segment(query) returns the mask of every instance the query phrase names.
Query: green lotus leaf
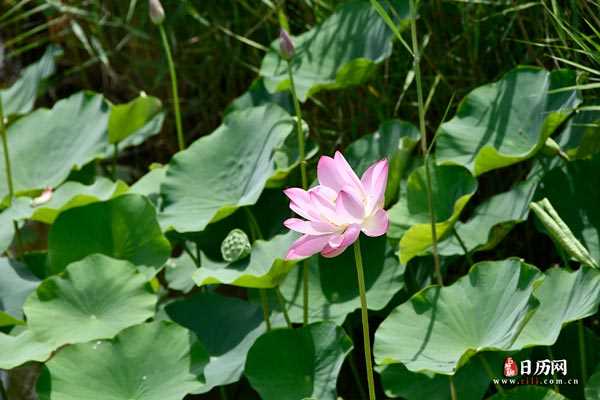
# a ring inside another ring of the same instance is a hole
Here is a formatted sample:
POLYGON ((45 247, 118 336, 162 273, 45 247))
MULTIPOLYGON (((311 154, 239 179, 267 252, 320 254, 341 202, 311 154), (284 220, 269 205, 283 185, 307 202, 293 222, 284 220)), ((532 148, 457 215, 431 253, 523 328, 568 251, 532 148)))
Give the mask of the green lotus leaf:
MULTIPOLYGON (((353 252, 349 249, 339 256, 334 258, 314 257, 309 260, 309 321, 313 322, 325 320, 339 324, 343 323, 347 315, 360 307, 356 270, 353 252)), ((400 291, 404 286, 403 276, 405 267, 399 263, 392 246, 388 243, 385 237, 361 239, 361 250, 366 263, 365 272, 365 281, 368 305, 371 310, 379 310, 384 308, 396 293, 400 291)), ((286 301, 290 317, 295 322, 303 322, 303 313, 302 268, 289 274, 279 287, 286 301)))
POLYGON ((27 299, 23 308, 28 322, 28 328, 35 336, 37 340, 54 344, 55 348, 68 343, 78 343, 103 338, 111 338, 123 329, 144 321, 154 315, 157 298, 146 285, 148 280, 144 275, 137 272, 135 266, 126 261, 118 260, 99 254, 95 254, 69 265, 63 274, 45 279, 31 296, 27 299))
POLYGON ((31 272, 37 277, 42 280, 48 277, 47 270, 47 251, 43 250, 35 250, 33 251, 29 251, 23 254, 22 260, 26 265, 31 272))
POLYGON ((168 261, 165 268, 165 279, 169 288, 175 290, 181 291, 184 293, 190 292, 196 285, 192 277, 195 271, 198 269, 194 260, 185 252, 178 257, 168 261))
MULTIPOLYGON (((134 193, 146 196, 155 206, 159 210, 162 204, 162 200, 160 196, 160 186, 165 178, 166 174, 166 167, 164 166, 155 165, 155 167, 151 166, 150 170, 130 187, 129 193, 134 193)), ((158 216, 160 222, 161 215, 160 213, 158 216)))
POLYGON ((345 357, 352 349, 352 342, 341 328, 331 323, 321 322, 296 329, 275 329, 260 336, 248 352, 244 373, 251 385, 260 395, 262 400, 295 400, 313 397, 320 400, 336 400, 336 383, 338 375, 345 357))
POLYGON ((576 271, 570 271, 566 268, 552 268, 545 272, 545 277, 540 286, 535 289, 534 295, 540 302, 540 306, 527 323, 514 343, 511 349, 516 349, 536 345, 552 345, 557 339, 564 324, 595 314, 600 303, 600 271, 583 265, 576 271))
POLYGON ((544 387, 534 386, 521 386, 516 388, 499 393, 498 393, 488 399, 491 400, 563 400, 568 400, 567 398, 552 390, 544 387))
POLYGON ((575 236, 587 249, 596 262, 600 264, 600 240, 598 234, 600 230, 600 209, 598 205, 600 201, 600 176, 597 172, 600 168, 600 154, 590 159, 573 161, 562 167, 557 167, 548 172, 542 181, 538 194, 540 198, 546 197, 575 236))
POLYGON ((170 244, 163 235, 156 219, 155 209, 147 198, 136 194, 128 194, 103 202, 98 202, 68 210, 60 214, 50 229, 48 240, 49 272, 54 273, 60 272, 69 264, 96 252, 116 258, 128 260, 141 268, 146 268, 149 275, 153 275, 157 269, 162 267, 170 255, 170 244))
POLYGON ((138 97, 127 103, 112 105, 108 122, 108 129, 109 143, 114 144, 120 142, 141 129, 150 121, 159 114, 162 108, 162 102, 157 98, 145 95, 143 92, 138 97))
MULTIPOLYGON (((401 237, 399 247, 400 260, 404 265, 415 256, 424 254, 431 248, 432 240, 425 171, 425 167, 421 166, 413 171, 408 179, 406 196, 402 197, 398 203, 389 210, 390 226, 389 237, 401 237)), ((431 162, 430 166, 433 206, 435 212, 437 233, 438 239, 442 239, 451 232, 453 226, 459 218, 461 212, 477 188, 477 181, 468 170, 461 166, 435 165, 431 162)))
POLYGON ((104 151, 104 156, 109 158, 114 156, 114 145, 117 144, 119 151, 130 146, 137 146, 144 142, 146 139, 159 133, 162 127, 166 113, 162 109, 162 102, 158 98, 146 95, 143 91, 139 96, 129 102, 121 104, 111 104, 108 118, 107 129, 107 136, 109 145, 104 151))
POLYGON ((18 221, 30 217, 32 211, 31 208, 31 199, 23 197, 19 197, 12 200, 12 204, 7 208, 0 212, 0 253, 5 252, 11 244, 15 235, 14 221, 18 221))
POLYGON ((31 111, 34 105, 35 99, 42 90, 45 82, 50 76, 54 74, 56 68, 55 59, 62 54, 62 50, 57 45, 50 45, 46 49, 41 58, 36 62, 24 68, 18 80, 10 87, 4 90, 0 90, 0 100, 2 103, 4 116, 7 117, 17 114, 25 114, 31 111))
POLYGON ((550 72, 535 67, 518 67, 505 74, 499 81, 476 88, 463 99, 459 106, 455 117, 441 125, 437 134, 436 155, 438 162, 462 165, 468 168, 476 176, 488 171, 510 165, 532 157, 544 144, 547 138, 566 120, 581 101, 580 95, 574 90, 550 93, 555 89, 575 85, 575 71, 561 70, 550 72))
MULTIPOLYGON (((12 172, 15 191, 19 194, 43 189, 47 187, 57 187, 66 179, 73 168, 80 168, 97 158, 113 157, 113 146, 108 144, 108 123, 111 106, 102 95, 89 92, 79 92, 56 103, 52 109, 39 109, 9 125, 7 133, 8 144, 12 163, 12 172)), ((138 144, 150 135, 158 132, 163 120, 159 115, 118 145, 120 149, 138 144)), ((8 195, 8 187, 4 178, 0 183, 0 199, 8 195)), ((0 175, 5 177, 4 162, 0 166, 0 175)))
MULTIPOLYGON (((492 249, 509 233, 513 226, 526 220, 529 214, 529 204, 532 200, 539 182, 539 178, 529 177, 528 179, 519 183, 509 190, 491 197, 476 206, 467 222, 456 221, 454 228, 468 251, 472 252, 492 249)), ((447 256, 465 254, 456 236, 451 235, 438 244, 438 251, 440 255, 447 256)))
POLYGON ((143 275, 137 272, 132 264, 97 254, 70 265, 62 275, 48 278, 41 283, 25 302, 24 309, 28 322, 26 329, 13 335, 0 334, 0 369, 10 369, 30 361, 44 361, 57 349, 66 344, 109 338, 123 329, 144 321, 153 316, 157 298, 149 290, 146 284, 147 280, 143 275))
MULTIPOLYGON (((302 101, 322 90, 338 89, 360 84, 367 80, 373 73, 377 64, 389 57, 392 51, 393 34, 386 24, 368 2, 360 1, 351 1, 342 5, 327 19, 312 29, 294 38, 295 53, 291 61, 296 91, 299 98, 302 101)), ((268 91, 271 92, 287 90, 290 85, 287 69, 287 62, 279 56, 279 41, 275 40, 261 63, 260 74, 268 91)), ((396 10, 402 21, 406 22, 408 15, 408 1, 399 1, 396 10)), ((402 23, 401 28, 407 25, 402 23)))
POLYGON ((564 326, 556 342, 550 347, 539 346, 532 349, 531 360, 537 360, 550 359, 567 361, 567 375, 558 374, 556 377, 566 379, 578 379, 578 384, 565 384, 559 385, 560 391, 567 399, 583 399, 585 390, 584 379, 584 375, 589 378, 594 373, 597 366, 600 365, 600 338, 596 335, 592 329, 586 327, 582 321, 564 326))
POLYGON ((80 400, 84 399, 107 400, 123 399, 134 400, 181 400, 187 394, 196 390, 204 384, 203 370, 209 359, 206 351, 192 332, 168 321, 158 321, 134 326, 121 332, 112 340, 90 342, 72 345, 63 349, 49 361, 37 384, 37 390, 41 400, 80 400))
POLYGON ((390 204, 397 199, 401 180, 410 159, 412 152, 419 140, 420 136, 419 132, 415 126, 408 122, 392 119, 383 122, 377 131, 372 134, 364 136, 349 145, 344 153, 349 163, 359 176, 372 164, 380 159, 387 158, 389 162, 389 172, 386 193, 386 204, 390 204))
POLYGON ((46 203, 36 206, 32 206, 32 214, 30 219, 48 224, 52 224, 59 214, 69 209, 86 205, 92 203, 111 199, 127 192, 128 186, 122 181, 113 182, 105 177, 98 177, 94 183, 90 185, 84 185, 80 183, 71 181, 66 182, 53 192, 51 199, 46 203))
POLYGON ((585 400, 600 400, 600 370, 598 367, 595 373, 591 375, 584 389, 585 400))
POLYGON ((43 362, 49 358, 51 354, 56 348, 54 344, 44 341, 39 340, 28 328, 15 335, 9 335, 0 333, 0 369, 9 370, 30 361, 34 361, 43 362))
MULTIPOLYGON (((64 181, 73 167, 81 167, 101 154, 106 146, 106 129, 109 107, 101 95, 88 92, 80 92, 56 103, 52 109, 39 109, 8 126, 7 136, 11 159, 14 188, 17 193, 57 186, 64 181)), ((0 199, 9 194, 6 180, 0 180, 0 199)), ((0 175, 5 176, 4 163, 0 167, 0 175)))
POLYGON ((289 247, 298 236, 293 231, 285 234, 277 235, 269 240, 256 240, 253 244, 250 256, 232 263, 220 262, 215 262, 204 256, 201 262, 202 267, 196 270, 192 276, 198 286, 220 283, 243 287, 264 288, 271 288, 276 286, 281 282, 296 263, 292 261, 285 261, 284 257, 289 247))
MULTIPOLYGON (((409 371, 401 364, 385 365, 380 372, 383 387, 387 396, 392 397, 401 397, 408 400, 452 400, 449 376, 430 373, 418 373, 409 371)), ((503 354, 490 352, 480 354, 470 359, 465 365, 458 369, 451 379, 457 394, 461 400, 482 400, 491 383, 491 379, 486 370, 488 366, 495 377, 502 377, 503 369, 503 354)))
MULTIPOLYGON (((270 177, 265 186, 265 187, 270 189, 283 187, 286 183, 286 179, 293 170, 300 165, 298 143, 297 134, 295 133, 288 136, 284 142, 283 145, 276 149, 274 153, 275 173, 270 177)), ((319 149, 316 143, 308 138, 305 141, 305 161, 316 155, 319 149)), ((305 128, 305 132, 307 132, 308 126, 303 120, 303 128, 305 128)))
POLYGON ((10 325, 19 324, 23 324, 23 316, 22 307, 25 300, 29 295, 39 285, 40 281, 24 264, 4 257, 0 257, 0 327, 10 325))
POLYGON ((76 182, 67 182, 54 191, 51 198, 48 202, 35 206, 30 197, 18 197, 14 199, 10 207, 0 213, 0 253, 5 251, 9 246, 13 240, 15 233, 13 221, 17 221, 20 225, 24 219, 30 219, 48 224, 52 224, 59 213, 68 209, 80 206, 94 202, 108 199, 119 195, 123 193, 127 190, 127 185, 121 181, 113 182, 100 176, 92 185, 86 185, 76 182))
POLYGON ((163 228, 172 228, 179 232, 195 232, 204 230, 209 223, 217 221, 233 213, 237 208, 253 204, 257 201, 267 182, 277 171, 275 161, 277 149, 281 147, 286 139, 294 130, 294 122, 284 110, 273 104, 229 113, 221 126, 211 134, 196 141, 187 149, 175 155, 169 164, 160 190, 164 200, 164 208, 160 218, 163 228))
POLYGON ((509 259, 504 261, 476 263, 466 275, 450 286, 445 287, 431 286, 416 294, 407 302, 394 309, 376 331, 374 352, 376 363, 380 365, 403 363, 408 370, 415 372, 430 372, 451 375, 477 353, 487 350, 509 350, 538 305, 532 293, 541 275, 538 269, 517 259, 509 259))
POLYGON ((595 109, 587 109, 578 110, 575 115, 567 121, 564 128, 556 140, 562 151, 571 159, 578 159, 588 157, 600 152, 600 111, 595 109))
POLYGON ((234 100, 225 110, 225 115, 233 111, 256 107, 273 103, 278 105, 291 114, 294 112, 293 99, 289 91, 272 93, 269 93, 266 88, 262 78, 258 78, 252 83, 247 91, 239 97, 234 100))
POLYGON ((207 350, 210 356, 210 361, 204 371, 207 384, 193 393, 204 393, 209 391, 214 387, 236 382, 241 378, 248 351, 257 338, 266 331, 262 308, 257 305, 238 299, 207 292, 197 294, 192 297, 170 303, 166 308, 166 312, 172 320, 191 330, 196 334, 207 350))
MULTIPOLYGON (((288 229, 283 225, 284 221, 290 217, 289 200, 283 193, 280 187, 277 189, 265 189, 261 195, 257 203, 250 208, 251 213, 255 217, 259 230, 263 237, 270 238, 278 234, 288 232, 288 229)), ((247 214, 243 209, 236 217, 237 223, 236 227, 247 227, 246 230, 249 234, 252 232, 247 214)), ((219 237, 224 237, 225 232, 219 237)), ((299 179, 299 174, 295 177, 299 179)))

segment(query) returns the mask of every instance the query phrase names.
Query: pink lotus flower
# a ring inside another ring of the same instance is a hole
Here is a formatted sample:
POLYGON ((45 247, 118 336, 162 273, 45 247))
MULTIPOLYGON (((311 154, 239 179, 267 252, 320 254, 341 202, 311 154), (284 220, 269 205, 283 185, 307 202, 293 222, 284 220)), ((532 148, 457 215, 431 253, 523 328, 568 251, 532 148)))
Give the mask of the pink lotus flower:
POLYGON ((290 209, 305 219, 295 218, 287 219, 283 224, 288 228, 304 235, 293 243, 286 256, 288 260, 304 258, 320 252, 324 257, 333 257, 339 255, 359 237, 361 231, 368 236, 375 237, 386 233, 389 225, 388 216, 383 207, 388 171, 388 163, 385 158, 371 165, 359 179, 340 152, 336 152, 334 158, 322 156, 319 161, 317 169, 319 185, 306 191, 300 188, 290 188, 283 191, 290 200, 290 209))

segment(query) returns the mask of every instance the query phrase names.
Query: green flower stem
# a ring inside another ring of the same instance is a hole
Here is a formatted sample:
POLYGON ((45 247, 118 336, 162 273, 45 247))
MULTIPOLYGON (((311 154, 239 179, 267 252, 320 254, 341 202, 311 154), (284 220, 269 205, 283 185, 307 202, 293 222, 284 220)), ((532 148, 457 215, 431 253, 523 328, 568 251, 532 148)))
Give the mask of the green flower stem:
MULTIPOLYGON (((495 377, 493 372, 489 364, 485 358, 483 354, 479 354, 479 358, 484 369, 486 373, 492 382, 495 377)), ((495 387, 498 393, 502 394, 505 392, 500 384, 494 384, 495 387)))
POLYGON ((371 348, 370 339, 368 317, 368 312, 366 294, 365 282, 360 244, 360 240, 358 238, 354 244, 354 251, 358 282, 361 304, 362 328, 363 332, 364 352, 366 365, 369 395, 369 400, 375 400, 375 389, 373 372, 371 348))
MULTIPOLYGON (((246 215, 250 232, 252 242, 258 239, 262 239, 263 238, 261 230, 259 225, 253 213, 248 207, 244 207, 244 211, 246 215)), ((263 316, 267 327, 267 331, 271 330, 269 301, 268 298, 267 290, 263 288, 259 289, 263 311, 263 316)), ((282 307, 286 321, 290 326, 289 317, 287 314, 287 310, 285 310, 285 304, 283 301, 282 307)), ((281 296, 281 294, 278 287, 275 288, 278 296, 281 296)))
POLYGON ((293 328, 293 326, 290 318, 285 304, 285 300, 278 286, 277 288, 276 286, 275 291, 282 310, 286 324, 288 328, 293 328))
MULTIPOLYGON (((253 241, 257 239, 263 239, 259 224, 251 210, 247 207, 245 207, 244 210, 246 214, 251 235, 253 241)), ((292 329, 292 325, 285 305, 285 300, 279 288, 280 287, 275 287, 276 296, 281 306, 287 326, 292 329)), ((270 321, 268 321, 269 308, 267 294, 265 289, 260 289, 261 293, 261 299, 263 303, 263 311, 266 315, 265 320, 267 324, 268 329, 270 330, 270 321)))
POLYGON ((584 329, 583 320, 577 321, 578 327, 578 338, 580 354, 581 372, 582 379, 584 388, 587 382, 587 366, 585 348, 585 334, 584 329))
POLYGON ((453 376, 448 376, 449 380, 449 384, 451 397, 451 400, 457 400, 457 396, 455 386, 453 380, 453 376))
POLYGON ((17 246, 18 252, 17 259, 22 259, 24 255, 25 249, 23 240, 19 226, 18 222, 15 220, 13 220, 13 227, 14 229, 17 242, 17 246))
POLYGON ((227 397, 226 391, 224 386, 219 386, 219 389, 221 400, 225 400, 229 399, 227 397))
POLYGON ((114 143, 113 147, 113 151, 112 170, 112 179, 115 180, 116 180, 117 175, 117 171, 118 151, 118 143, 114 143))
POLYGON ((8 400, 8 396, 3 384, 2 380, 0 380, 0 398, 2 398, 4 400, 8 400))
POLYGON ((200 268, 201 266, 201 262, 199 257, 194 255, 187 245, 186 241, 182 242, 182 245, 184 252, 188 254, 188 255, 193 261, 197 268, 200 268))
POLYGON ((290 61, 287 61, 287 69, 290 82, 290 89, 292 94, 296 116, 297 134, 298 139, 299 155, 301 171, 301 176, 303 189, 307 190, 308 186, 306 167, 305 156, 305 150, 304 133, 302 127, 302 117, 300 105, 295 88, 295 85, 290 61))
POLYGON ((464 253, 466 259, 469 265, 469 267, 473 265, 474 263, 470 253, 462 239, 459 235, 455 228, 452 229, 454 235, 458 241, 464 253))
POLYGON ((269 315, 270 315, 269 302, 266 289, 262 288, 260 289, 259 290, 262 304, 263 312, 263 316, 266 324, 267 330, 268 331, 272 330, 271 329, 271 325, 269 315))
MULTIPOLYGON (((3 152, 5 164, 5 169, 7 182, 9 191, 8 205, 9 208, 15 195, 14 186, 12 176, 12 171, 9 152, 7 134, 7 130, 4 117, 3 106, 1 99, 0 100, 0 134, 2 142, 3 152)), ((20 254, 23 254, 23 243, 21 233, 17 221, 13 221, 13 225, 15 233, 20 254)))
MULTIPOLYGON (((560 390, 557 383, 556 383, 558 378, 556 372, 554 372, 553 371, 552 376, 555 382, 553 386, 555 392, 560 393, 560 390)), ((547 346, 547 348, 548 356, 550 360, 554 360, 554 357, 551 346, 547 346)))
MULTIPOLYGON (((306 168, 304 133, 302 127, 302 117, 300 105, 297 95, 291 66, 291 61, 287 59, 287 69, 290 82, 290 89, 293 98, 296 117, 297 131, 300 165, 302 185, 304 190, 308 189, 308 182, 306 168)), ((303 323, 305 327, 308 323, 309 299, 309 267, 308 262, 306 259, 303 263, 303 323)))
POLYGON ((309 265, 307 260, 305 260, 302 265, 303 273, 303 326, 307 326, 309 322, 309 265))
POLYGON ((360 398, 364 400, 368 400, 367 394, 364 387, 362 379, 360 377, 356 363, 355 359, 354 352, 351 352, 348 358, 349 364, 351 368, 351 371, 355 381, 356 381, 357 387, 360 394, 360 398))
POLYGON ((165 32, 163 24, 159 24, 159 29, 168 63, 172 87, 173 105, 175 117, 177 135, 178 145, 180 151, 185 149, 185 142, 182 127, 178 93, 176 72, 168 39, 165 32))
POLYGON ((8 202, 9 206, 12 204, 12 200, 14 196, 14 187, 12 177, 12 173, 7 137, 7 131, 4 118, 3 107, 1 99, 0 102, 0 135, 2 138, 2 142, 3 150, 5 165, 6 177, 8 185, 9 193, 9 198, 8 202))
POLYGON ((251 210, 247 207, 244 207, 244 211, 246 215, 250 232, 250 235, 253 241, 259 239, 263 239, 262 233, 260 229, 260 227, 254 215, 251 210))
POLYGON ((417 36, 416 19, 417 13, 415 7, 414 0, 410 0, 410 12, 411 16, 410 20, 411 30, 412 46, 414 59, 415 81, 416 81, 418 105, 419 121, 419 125, 421 137, 420 143, 425 163, 425 170, 427 189, 427 198, 431 224, 432 244, 432 250, 435 268, 434 273, 439 286, 443 286, 443 281, 437 245, 436 214, 433 205, 433 201, 431 177, 429 162, 429 155, 427 143, 427 136, 425 122, 425 110, 423 100, 423 96, 420 66, 420 50, 417 36))

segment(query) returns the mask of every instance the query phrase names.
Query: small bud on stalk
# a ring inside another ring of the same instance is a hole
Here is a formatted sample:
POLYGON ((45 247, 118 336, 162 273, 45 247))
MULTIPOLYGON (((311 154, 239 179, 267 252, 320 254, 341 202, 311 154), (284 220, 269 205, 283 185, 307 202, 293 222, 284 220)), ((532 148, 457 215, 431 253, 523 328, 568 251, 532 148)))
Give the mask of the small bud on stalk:
POLYGON ((293 56, 295 51, 294 45, 290 36, 286 30, 282 28, 280 31, 279 39, 280 53, 281 57, 286 60, 290 60, 293 56))
POLYGON ((160 25, 163 23, 165 16, 164 10, 160 2, 160 0, 149 0, 149 13, 151 21, 156 25, 160 25))

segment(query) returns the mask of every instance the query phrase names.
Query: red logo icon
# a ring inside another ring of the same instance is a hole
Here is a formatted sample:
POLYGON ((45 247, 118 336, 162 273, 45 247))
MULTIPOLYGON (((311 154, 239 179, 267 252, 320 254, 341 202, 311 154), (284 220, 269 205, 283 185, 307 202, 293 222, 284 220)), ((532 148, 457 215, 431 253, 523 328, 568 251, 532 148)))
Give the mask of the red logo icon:
POLYGON ((517 375, 518 375, 518 368, 516 363, 513 359, 512 357, 506 357, 504 361, 504 366, 503 370, 505 378, 506 377, 513 377, 517 375))

